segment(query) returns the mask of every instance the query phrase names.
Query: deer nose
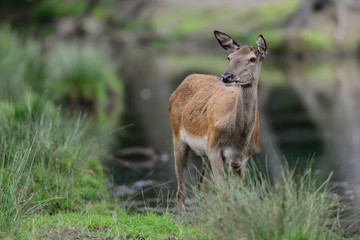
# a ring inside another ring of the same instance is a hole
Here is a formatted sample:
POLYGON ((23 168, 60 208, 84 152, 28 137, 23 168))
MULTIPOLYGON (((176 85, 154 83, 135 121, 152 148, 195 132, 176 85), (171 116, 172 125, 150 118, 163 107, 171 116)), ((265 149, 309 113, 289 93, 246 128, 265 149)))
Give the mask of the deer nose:
POLYGON ((231 82, 229 81, 233 80, 234 76, 232 73, 228 72, 224 72, 221 77, 221 79, 224 83, 231 82))

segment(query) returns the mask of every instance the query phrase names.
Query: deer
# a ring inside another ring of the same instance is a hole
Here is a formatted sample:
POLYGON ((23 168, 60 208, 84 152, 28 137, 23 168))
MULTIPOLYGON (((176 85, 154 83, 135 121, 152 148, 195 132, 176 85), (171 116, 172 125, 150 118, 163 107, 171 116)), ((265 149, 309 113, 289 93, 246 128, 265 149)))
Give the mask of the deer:
POLYGON ((176 196, 179 214, 181 218, 184 211, 186 195, 185 189, 186 173, 188 162, 188 155, 190 148, 203 159, 203 165, 199 181, 202 185, 205 179, 211 175, 217 183, 221 183, 225 178, 225 172, 224 165, 228 167, 241 177, 241 172, 245 169, 247 161, 254 154, 258 147, 259 135, 259 115, 257 103, 258 87, 261 65, 268 52, 266 41, 260 33, 257 39, 257 46, 242 46, 226 34, 215 30, 214 34, 221 47, 228 52, 229 67, 220 77, 212 75, 198 74, 191 74, 187 76, 172 94, 169 101, 169 113, 172 132, 175 167, 178 186, 176 196))

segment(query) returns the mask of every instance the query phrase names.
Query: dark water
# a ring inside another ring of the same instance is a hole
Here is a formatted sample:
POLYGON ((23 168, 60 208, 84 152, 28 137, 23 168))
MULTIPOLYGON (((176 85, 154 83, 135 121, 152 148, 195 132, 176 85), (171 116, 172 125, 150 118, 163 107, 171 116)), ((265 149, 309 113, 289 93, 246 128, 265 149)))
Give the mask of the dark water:
MULTIPOLYGON (((332 184, 340 189, 343 196, 360 206, 360 78, 359 63, 357 59, 348 59, 344 61, 317 60, 306 62, 274 63, 270 61, 263 64, 259 89, 259 105, 261 125, 260 147, 254 157, 264 162, 266 158, 274 171, 278 171, 277 159, 285 159, 292 165, 296 165, 300 169, 305 169, 307 163, 312 160, 314 174, 323 180, 333 171, 332 184)), ((168 114, 168 101, 172 92, 186 75, 191 72, 208 73, 219 75, 226 69, 226 61, 221 65, 206 67, 197 67, 190 63, 183 62, 181 56, 173 57, 169 55, 159 56, 152 54, 135 52, 128 53, 134 64, 126 68, 127 100, 128 101, 124 125, 132 124, 124 129, 121 139, 123 149, 131 148, 134 153, 127 155, 120 152, 117 158, 110 161, 110 166, 114 172, 114 185, 130 185, 130 193, 138 192, 142 189, 153 189, 153 185, 162 189, 165 196, 169 198, 173 197, 176 186, 176 178, 173 161, 171 130, 168 114), (141 147, 141 149, 133 149, 133 147, 141 147)), ((190 171, 195 179, 196 173, 192 165, 200 166, 200 162, 193 156, 194 161, 190 164, 190 171)), ((116 188, 117 195, 125 194, 127 190, 116 188)), ((149 199, 156 196, 144 193, 149 199)))

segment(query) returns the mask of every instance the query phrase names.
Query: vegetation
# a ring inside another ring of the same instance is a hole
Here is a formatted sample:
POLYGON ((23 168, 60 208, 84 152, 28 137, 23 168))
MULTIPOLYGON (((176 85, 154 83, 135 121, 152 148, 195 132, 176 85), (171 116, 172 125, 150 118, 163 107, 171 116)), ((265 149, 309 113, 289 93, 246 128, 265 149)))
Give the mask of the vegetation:
POLYGON ((85 1, 65 1, 61 2, 54 0, 38 0, 35 4, 26 0, 5 0, 0 2, 0 8, 7 8, 8 12, 3 14, 10 16, 14 22, 26 19, 28 21, 31 23, 43 24, 47 22, 52 21, 59 17, 74 14, 80 13, 85 7, 85 1), (21 16, 14 14, 13 16, 8 13, 14 12, 18 8, 22 9, 23 12, 21 16))
MULTIPOLYGON (((228 7, 208 8, 197 7, 167 11, 161 11, 150 19, 127 6, 131 1, 119 1, 120 6, 130 13, 122 17, 114 6, 115 1, 71 1, 41 0, 37 1, 5 0, 0 3, 0 18, 8 20, 10 24, 0 25, 0 238, 11 239, 281 239, 341 239, 342 232, 332 225, 338 222, 338 203, 329 198, 328 180, 318 185, 309 171, 302 175, 286 168, 282 173, 281 181, 275 183, 254 167, 247 171, 242 182, 230 174, 225 184, 220 186, 210 183, 210 195, 193 190, 194 201, 185 219, 181 221, 173 214, 166 211, 160 216, 150 210, 140 213, 130 213, 116 205, 106 189, 107 181, 101 161, 113 139, 106 134, 122 125, 120 119, 124 106, 124 89, 121 69, 115 65, 110 53, 113 49, 120 56, 126 47, 137 48, 147 45, 155 48, 153 54, 169 50, 168 59, 174 68, 192 69, 217 74, 225 70, 228 62, 211 53, 205 56, 199 54, 199 48, 206 48, 211 52, 211 46, 217 44, 210 31, 217 29, 227 32, 242 43, 253 45, 258 34, 262 33, 266 38, 272 54, 298 57, 302 54, 333 54, 339 51, 352 51, 360 46, 358 32, 340 42, 333 37, 333 26, 319 27, 329 19, 316 16, 316 24, 293 30, 285 29, 284 24, 298 8, 301 1, 295 0, 266 4, 246 11, 228 7), (78 36, 56 36, 54 22, 65 16, 72 18, 78 36), (89 22, 81 22, 82 17, 101 22, 92 34, 87 32, 89 22), (90 4, 102 6, 93 9, 90 4), (30 37, 28 28, 35 33, 30 37)), ((308 71, 301 71, 298 77, 310 84, 321 84, 317 79, 325 79, 329 82, 335 82, 333 68, 339 64, 329 63, 305 64, 308 71)), ((286 72, 267 64, 264 68, 264 81, 274 86, 284 85, 291 68, 286 72)), ((140 3, 135 9, 141 9, 140 3)), ((141 61, 150 61, 145 57, 141 61)))
POLYGON ((226 184, 221 185, 217 185, 210 183, 211 194, 205 196, 201 193, 195 190, 194 195, 196 200, 193 207, 200 228, 209 235, 209 239, 290 239, 294 240, 301 239, 340 239, 341 235, 330 230, 332 221, 336 220, 337 202, 328 198, 329 190, 328 184, 329 180, 328 178, 320 187, 311 176, 311 170, 302 175, 298 175, 287 168, 283 169, 281 181, 273 184, 269 177, 261 173, 256 167, 252 167, 245 175, 243 181, 239 181, 237 176, 229 175, 226 184), (330 229, 326 227, 329 225, 330 229))
POLYGON ((82 44, 74 42, 69 44, 57 44, 54 48, 50 49, 46 57, 45 71, 46 75, 46 80, 45 87, 48 92, 48 96, 56 102, 65 104, 71 111, 76 112, 84 110, 93 115, 95 119, 95 124, 100 132, 108 131, 119 125, 119 119, 123 106, 121 103, 122 97, 123 87, 116 74, 115 67, 106 49, 100 47, 96 48, 88 44, 82 44))
MULTIPOLYGON (((101 127, 100 123, 84 117, 75 112, 71 115, 66 114, 74 102, 58 100, 82 90, 85 82, 90 86, 95 85, 99 93, 89 97, 95 106, 100 106, 102 110, 92 112, 83 106, 83 110, 94 116, 96 120, 107 114, 115 114, 103 104, 107 97, 106 93, 111 92, 113 98, 119 101, 112 105, 117 109, 114 119, 119 120, 121 105, 122 87, 109 58, 101 49, 90 46, 78 47, 70 44, 65 47, 76 49, 73 52, 59 56, 57 48, 44 54, 39 44, 32 39, 19 37, 9 26, 1 26, 0 31, 0 103, 0 134, 1 138, 0 147, 0 237, 17 228, 24 218, 40 212, 51 214, 67 211, 79 211, 85 203, 109 199, 106 187, 106 180, 103 174, 103 168, 100 161, 102 157, 104 146, 100 145, 95 133, 100 133, 105 130, 92 130, 101 127), (66 81, 68 89, 55 93, 52 88, 51 81, 66 81), (60 70, 48 71, 47 68, 55 62, 60 70), (65 63, 60 61, 62 57, 72 65, 70 69, 64 67, 65 63), (98 78, 96 84, 89 82, 94 80, 90 76, 98 78), (54 102, 64 106, 63 110, 56 106, 54 102), (53 76, 54 72, 59 74, 60 78, 53 76), (89 56, 97 60, 89 60, 89 56)), ((110 128, 115 126, 107 124, 110 128)))
POLYGON ((58 44, 44 52, 40 45, 32 39, 28 37, 22 38, 12 30, 8 25, 0 26, 0 70, 2 73, 0 77, 0 95, 2 99, 13 101, 23 100, 24 96, 45 92, 45 98, 50 101, 62 106, 64 110, 72 113, 81 112, 85 112, 93 117, 96 133, 103 133, 117 127, 120 122, 120 118, 123 107, 123 88, 122 83, 117 75, 115 67, 106 49, 97 47, 90 44, 82 44, 74 42, 58 44))
POLYGON ((96 142, 87 136, 87 125, 81 117, 69 121, 60 116, 60 110, 49 103, 41 105, 41 101, 34 103, 28 102, 16 105, 3 101, 0 110, 0 124, 1 142, 0 146, 1 160, 0 196, 1 222, 2 222, 0 231, 8 231, 16 227, 20 220, 36 210, 42 210, 52 214, 62 210, 77 210, 84 202, 103 199, 107 196, 104 182, 103 171, 95 151, 97 148, 93 146, 96 142))
POLYGON ((55 215, 37 215, 26 220, 19 230, 18 239, 60 239, 76 239, 90 238, 95 239, 169 239, 172 237, 176 239, 207 239, 200 236, 195 227, 188 225, 182 224, 176 221, 168 214, 161 216, 155 214, 149 211, 141 214, 135 214, 129 215, 122 209, 111 204, 99 203, 94 205, 86 205, 81 212, 62 213, 55 215))

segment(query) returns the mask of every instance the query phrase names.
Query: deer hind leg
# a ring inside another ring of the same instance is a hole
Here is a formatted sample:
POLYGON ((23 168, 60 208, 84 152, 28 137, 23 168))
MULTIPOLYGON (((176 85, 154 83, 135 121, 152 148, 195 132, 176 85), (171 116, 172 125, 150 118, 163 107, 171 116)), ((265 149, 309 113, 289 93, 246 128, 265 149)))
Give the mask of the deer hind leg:
POLYGON ((203 164, 202 169, 199 182, 198 184, 198 188, 201 190, 206 190, 207 188, 207 186, 210 180, 211 174, 211 168, 209 159, 205 157, 202 158, 203 164))
POLYGON ((178 186, 177 195, 176 193, 178 207, 179 211, 179 216, 182 217, 184 209, 186 194, 185 189, 186 177, 186 173, 188 161, 188 156, 189 148, 187 144, 178 139, 174 137, 173 139, 174 149, 175 165, 177 178, 178 186))

